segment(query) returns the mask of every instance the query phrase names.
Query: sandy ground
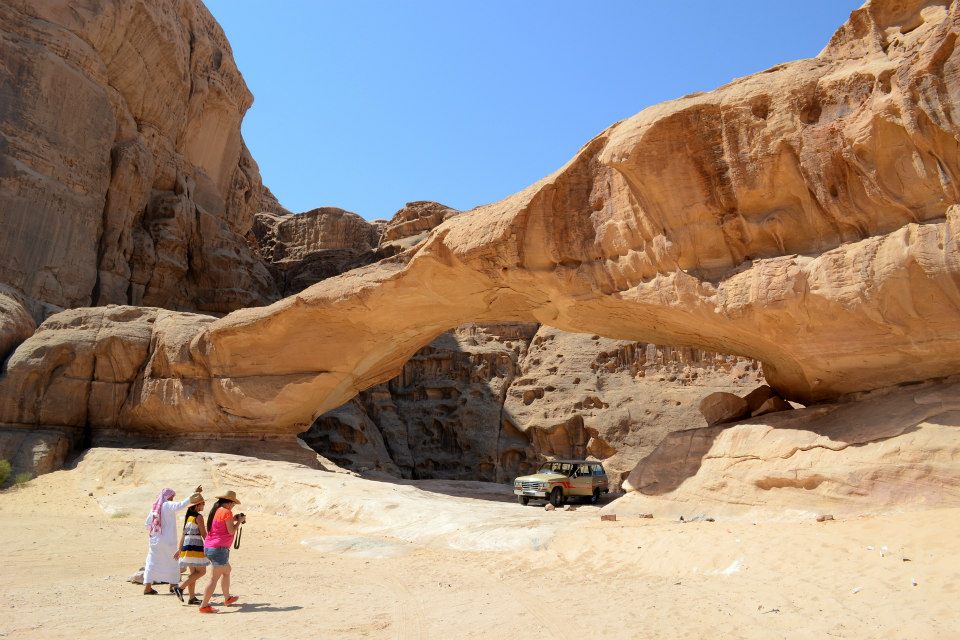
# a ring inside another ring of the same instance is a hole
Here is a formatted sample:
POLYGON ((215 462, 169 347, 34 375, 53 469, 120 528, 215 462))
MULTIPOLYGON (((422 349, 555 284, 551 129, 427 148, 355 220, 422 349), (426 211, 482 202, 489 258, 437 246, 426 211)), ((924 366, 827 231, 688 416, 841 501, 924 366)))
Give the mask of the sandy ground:
POLYGON ((472 483, 422 483, 419 488, 314 471, 300 466, 224 455, 94 449, 74 469, 42 476, 20 489, 0 493, 0 543, 5 551, 0 583, 0 638, 77 638, 174 637, 197 631, 207 637, 282 638, 819 638, 960 638, 960 509, 893 514, 824 522, 731 519, 684 524, 662 518, 601 522, 596 506, 551 512, 512 503, 508 488, 472 483), (234 592, 241 596, 240 607, 222 607, 218 615, 201 615, 169 594, 147 597, 124 579, 141 566, 147 545, 142 522, 155 491, 169 483, 183 494, 200 481, 208 490, 236 489, 249 519, 240 550, 232 552, 234 592))

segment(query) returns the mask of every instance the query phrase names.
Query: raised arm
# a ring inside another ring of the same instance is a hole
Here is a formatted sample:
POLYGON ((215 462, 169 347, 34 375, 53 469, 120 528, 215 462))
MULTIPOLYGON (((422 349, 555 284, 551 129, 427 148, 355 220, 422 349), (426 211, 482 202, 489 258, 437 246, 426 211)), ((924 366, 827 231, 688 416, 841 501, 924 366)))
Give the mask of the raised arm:
POLYGON ((190 497, 188 497, 181 501, 177 502, 169 501, 163 504, 161 508, 170 510, 175 512, 181 510, 187 506, 190 501, 190 497))

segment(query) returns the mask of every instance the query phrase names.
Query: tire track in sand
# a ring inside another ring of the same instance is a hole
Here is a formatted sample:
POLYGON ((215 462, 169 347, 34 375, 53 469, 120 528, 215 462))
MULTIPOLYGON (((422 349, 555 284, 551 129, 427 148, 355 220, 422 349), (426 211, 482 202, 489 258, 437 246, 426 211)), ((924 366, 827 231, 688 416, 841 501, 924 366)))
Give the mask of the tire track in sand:
POLYGON ((375 580, 371 583, 378 585, 393 596, 394 604, 394 619, 396 623, 396 640, 427 640, 424 631, 424 616, 420 601, 402 581, 387 582, 382 580, 375 580))

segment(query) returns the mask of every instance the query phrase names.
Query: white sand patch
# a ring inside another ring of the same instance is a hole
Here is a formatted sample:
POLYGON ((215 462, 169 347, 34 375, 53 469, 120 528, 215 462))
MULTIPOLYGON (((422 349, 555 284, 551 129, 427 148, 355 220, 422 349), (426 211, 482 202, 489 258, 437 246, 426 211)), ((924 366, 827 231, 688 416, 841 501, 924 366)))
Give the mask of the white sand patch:
POLYGON ((365 558, 395 558, 407 554, 409 545, 393 540, 354 536, 336 536, 332 535, 312 537, 302 540, 301 544, 313 550, 325 553, 332 553, 365 558))
POLYGON ((728 576, 741 571, 743 558, 738 558, 732 562, 729 566, 722 570, 713 572, 714 573, 720 575, 728 576))

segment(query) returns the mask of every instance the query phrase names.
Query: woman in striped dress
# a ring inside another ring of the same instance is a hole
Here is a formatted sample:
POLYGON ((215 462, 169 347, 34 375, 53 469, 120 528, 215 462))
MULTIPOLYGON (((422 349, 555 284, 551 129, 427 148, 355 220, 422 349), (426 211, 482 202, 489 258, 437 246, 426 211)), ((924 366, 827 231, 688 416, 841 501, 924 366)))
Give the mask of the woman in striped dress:
POLYGON ((178 552, 175 556, 179 561, 181 570, 187 569, 189 573, 185 581, 179 585, 178 594, 181 600, 183 591, 187 590, 189 594, 188 605, 200 604, 200 600, 195 595, 195 585, 197 580, 205 574, 208 562, 204 553, 204 539, 207 533, 202 513, 204 506, 204 501, 190 507, 186 514, 178 552))

